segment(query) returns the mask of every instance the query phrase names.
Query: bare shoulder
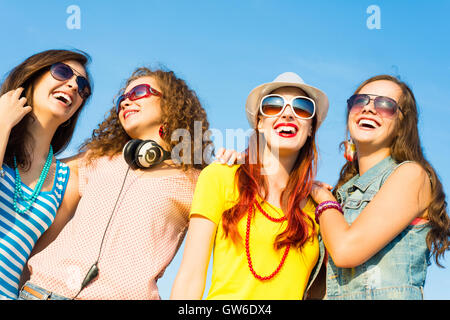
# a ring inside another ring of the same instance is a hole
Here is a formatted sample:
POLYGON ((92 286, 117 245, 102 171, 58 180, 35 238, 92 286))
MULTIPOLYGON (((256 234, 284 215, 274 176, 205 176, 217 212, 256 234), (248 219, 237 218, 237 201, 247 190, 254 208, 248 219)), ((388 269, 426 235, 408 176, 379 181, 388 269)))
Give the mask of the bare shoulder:
POLYGON ((419 163, 415 162, 409 162, 399 165, 388 180, 393 179, 402 181, 405 183, 414 183, 421 187, 430 187, 430 180, 429 176, 427 172, 419 163))
POLYGON ((60 159, 60 161, 64 163, 70 167, 71 173, 78 173, 78 168, 82 160, 83 161, 84 160, 86 156, 86 152, 82 152, 70 157, 60 159))
POLYGON ((81 152, 83 153, 79 153, 73 156, 60 159, 63 162, 67 164, 76 162, 80 161, 86 157, 87 152, 81 152))
POLYGON ((396 170, 391 175, 387 180, 386 183, 393 187, 406 193, 415 198, 420 208, 425 208, 430 202, 432 193, 430 177, 424 167, 416 162, 408 162, 398 166, 396 170))

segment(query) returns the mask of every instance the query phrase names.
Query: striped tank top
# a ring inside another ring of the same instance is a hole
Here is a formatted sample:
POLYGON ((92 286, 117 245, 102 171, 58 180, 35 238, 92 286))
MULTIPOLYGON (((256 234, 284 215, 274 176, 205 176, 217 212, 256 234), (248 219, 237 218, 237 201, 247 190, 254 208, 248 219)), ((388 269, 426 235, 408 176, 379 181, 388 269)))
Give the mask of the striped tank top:
MULTIPOLYGON (((54 220, 57 211, 62 201, 69 177, 69 167, 56 159, 56 171, 52 190, 41 192, 31 207, 26 213, 22 214, 16 213, 13 206, 15 185, 15 170, 3 164, 5 175, 0 178, 0 299, 17 299, 20 276, 24 267, 35 244, 42 234, 47 230, 54 220)), ((26 185, 22 183, 22 190, 26 195, 31 195, 33 190, 26 185)), ((25 208, 18 202, 18 207, 23 210, 25 208)))

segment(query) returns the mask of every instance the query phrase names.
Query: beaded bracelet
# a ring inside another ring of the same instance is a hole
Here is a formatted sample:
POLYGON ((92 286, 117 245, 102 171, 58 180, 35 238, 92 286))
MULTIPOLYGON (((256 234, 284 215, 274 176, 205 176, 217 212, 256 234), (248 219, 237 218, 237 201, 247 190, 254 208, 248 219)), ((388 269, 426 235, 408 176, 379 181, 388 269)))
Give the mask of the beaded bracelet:
POLYGON ((2 177, 2 179, 5 175, 5 171, 2 166, 1 168, 0 166, 0 177, 2 177))
POLYGON ((343 211, 341 206, 338 202, 334 201, 324 201, 317 206, 315 210, 315 220, 318 225, 319 223, 319 219, 324 210, 330 209, 332 208, 337 210, 343 214, 343 211))

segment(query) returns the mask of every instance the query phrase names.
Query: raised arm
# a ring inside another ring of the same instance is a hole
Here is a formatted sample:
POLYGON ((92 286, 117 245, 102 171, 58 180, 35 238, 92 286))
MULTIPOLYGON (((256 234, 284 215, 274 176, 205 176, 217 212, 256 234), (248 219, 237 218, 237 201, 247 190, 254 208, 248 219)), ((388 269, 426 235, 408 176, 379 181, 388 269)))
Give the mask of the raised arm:
MULTIPOLYGON (((334 262, 338 267, 349 268, 357 266, 365 262, 379 251, 391 241, 411 223, 416 217, 424 217, 431 198, 431 188, 430 181, 426 172, 421 166, 415 163, 407 163, 397 168, 386 181, 375 196, 350 226, 339 211, 334 209, 328 209, 322 214, 319 220, 321 232, 326 246, 334 262)), ((336 201, 328 189, 319 185, 315 184, 311 195, 317 203, 325 201, 336 201)))
POLYGON ((18 88, 18 89, 7 92, 0 97, 0 164, 2 164, 4 160, 4 157, 9 138, 12 128, 20 122, 24 117, 28 113, 33 109, 29 106, 25 106, 27 99, 24 97, 20 97, 21 93, 23 92, 23 88, 18 88))

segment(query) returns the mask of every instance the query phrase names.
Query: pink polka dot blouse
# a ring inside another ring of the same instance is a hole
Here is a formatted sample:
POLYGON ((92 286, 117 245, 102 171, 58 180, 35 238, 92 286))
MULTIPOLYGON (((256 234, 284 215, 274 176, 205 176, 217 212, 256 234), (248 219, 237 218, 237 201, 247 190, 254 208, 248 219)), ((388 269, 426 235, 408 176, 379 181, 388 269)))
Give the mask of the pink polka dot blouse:
MULTIPOLYGON (((123 190, 105 237, 99 261, 99 276, 77 295, 79 299, 160 299, 157 286, 157 279, 163 275, 165 269, 174 257, 183 240, 188 224, 188 217, 198 172, 190 175, 180 172, 168 176, 154 177, 143 175, 142 171, 129 170, 123 190)), ((67 297, 72 297, 76 295, 87 272, 97 258, 102 238, 125 176, 128 167, 121 155, 110 160, 106 157, 99 158, 93 165, 79 168, 79 190, 82 197, 73 218, 68 223, 58 236, 48 247, 31 258, 29 264, 31 275, 30 282, 48 290, 67 297)))

